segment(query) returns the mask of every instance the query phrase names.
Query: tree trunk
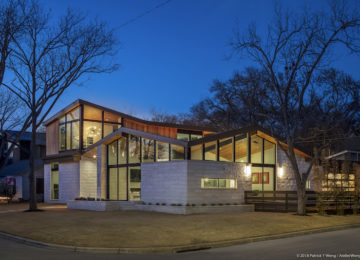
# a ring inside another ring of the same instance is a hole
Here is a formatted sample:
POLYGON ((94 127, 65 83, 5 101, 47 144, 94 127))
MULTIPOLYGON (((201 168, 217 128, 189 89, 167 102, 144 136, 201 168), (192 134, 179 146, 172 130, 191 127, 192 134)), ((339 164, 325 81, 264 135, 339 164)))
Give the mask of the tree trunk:
POLYGON ((29 211, 37 211, 36 187, 35 166, 36 145, 36 117, 34 112, 33 111, 32 122, 32 133, 30 152, 29 163, 30 169, 29 178, 30 190, 29 211))
POLYGON ((305 185, 298 185, 297 190, 298 203, 297 206, 297 214, 302 216, 306 215, 306 192, 305 185))

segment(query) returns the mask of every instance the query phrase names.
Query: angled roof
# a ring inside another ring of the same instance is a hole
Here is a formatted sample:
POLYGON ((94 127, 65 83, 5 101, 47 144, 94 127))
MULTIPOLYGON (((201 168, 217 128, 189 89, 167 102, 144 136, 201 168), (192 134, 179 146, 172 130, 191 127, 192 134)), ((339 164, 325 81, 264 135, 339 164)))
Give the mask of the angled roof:
MULTIPOLYGON (((269 130, 259 126, 248 126, 239 129, 231 130, 223 132, 211 134, 199 139, 190 141, 188 142, 189 146, 200 144, 217 140, 233 136, 241 134, 252 133, 256 134, 265 139, 271 142, 276 143, 277 143, 276 137, 269 130)), ((311 156, 305 153, 300 150, 295 148, 294 150, 296 154, 300 155, 307 158, 311 158, 311 156)), ((280 145, 286 148, 287 144, 283 142, 279 141, 280 145)))
MULTIPOLYGON (((29 164, 29 160, 20 160, 20 161, 13 163, 7 166, 0 171, 0 177, 11 176, 21 176, 25 175, 29 172, 30 168, 29 164)), ((38 159, 39 160, 35 160, 35 169, 38 169, 44 166, 42 160, 38 159)))
MULTIPOLYGON (((36 143, 37 145, 41 145, 46 146, 46 133, 37 133, 37 138, 36 143)), ((24 133, 21 137, 20 141, 31 141, 32 136, 31 138, 32 133, 30 132, 24 132, 24 133)), ((15 139, 18 135, 20 132, 21 131, 7 130, 6 132, 10 137, 15 139)))
POLYGON ((336 149, 334 149, 334 152, 339 152, 344 150, 359 151, 360 151, 360 136, 352 136, 354 137, 349 137, 343 140, 343 141, 336 145, 336 149))
POLYGON ((51 123, 73 108, 81 104, 91 106, 120 116, 134 121, 148 125, 156 126, 169 127, 184 129, 191 130, 208 131, 212 132, 216 132, 219 130, 214 128, 208 127, 204 127, 192 125, 185 125, 172 123, 158 122, 150 121, 142 119, 123 113, 92 103, 81 99, 77 99, 77 100, 70 104, 50 118, 43 123, 45 126, 51 123))
POLYGON ((102 139, 86 148, 84 152, 85 153, 104 143, 107 144, 111 142, 117 138, 123 133, 139 136, 145 138, 152 139, 158 141, 182 146, 186 147, 188 142, 177 139, 162 136, 153 134, 146 132, 141 131, 123 127, 120 128, 109 135, 103 138, 102 139))

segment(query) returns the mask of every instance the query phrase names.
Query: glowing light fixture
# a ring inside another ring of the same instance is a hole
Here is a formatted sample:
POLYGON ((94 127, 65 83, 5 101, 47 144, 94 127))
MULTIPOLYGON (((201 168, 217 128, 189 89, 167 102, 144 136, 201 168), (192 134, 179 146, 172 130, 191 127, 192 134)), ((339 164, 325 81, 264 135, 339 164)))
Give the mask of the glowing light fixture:
POLYGON ((247 164, 245 167, 245 175, 246 177, 250 177, 251 175, 251 164, 247 164))
POLYGON ((98 157, 95 155, 93 155, 93 158, 96 159, 98 157))
POLYGON ((278 168, 278 177, 282 178, 284 175, 284 169, 282 165, 279 165, 278 168))

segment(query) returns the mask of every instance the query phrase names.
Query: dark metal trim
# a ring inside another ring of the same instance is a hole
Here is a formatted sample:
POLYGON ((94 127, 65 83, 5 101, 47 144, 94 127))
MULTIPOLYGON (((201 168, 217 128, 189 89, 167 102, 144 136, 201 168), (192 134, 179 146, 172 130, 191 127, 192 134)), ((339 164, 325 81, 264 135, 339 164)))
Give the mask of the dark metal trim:
POLYGON ((251 136, 250 132, 247 133, 248 143, 248 148, 247 146, 248 150, 248 163, 251 163, 251 136))
POLYGON ((171 146, 170 142, 169 144, 169 161, 173 160, 172 159, 171 146))
POLYGON ((106 198, 109 199, 110 199, 109 196, 109 179, 110 169, 108 165, 109 165, 109 156, 108 152, 109 148, 108 150, 108 145, 106 145, 106 152, 107 156, 106 157, 107 173, 106 180, 107 180, 106 185, 106 198))
MULTIPOLYGON (((183 129, 179 128, 177 131, 177 133, 188 134, 190 135, 193 134, 199 135, 203 135, 202 131, 197 130, 193 130, 183 129)), ((190 138, 190 136, 188 137, 190 138)), ((188 139, 190 140, 192 139, 188 139)))
POLYGON ((83 125, 84 119, 83 121, 84 113, 84 108, 82 104, 80 106, 80 118, 79 135, 79 150, 83 151, 83 125))
POLYGON ((102 111, 102 121, 101 119, 102 127, 102 133, 101 137, 103 140, 104 136, 104 111, 102 111))

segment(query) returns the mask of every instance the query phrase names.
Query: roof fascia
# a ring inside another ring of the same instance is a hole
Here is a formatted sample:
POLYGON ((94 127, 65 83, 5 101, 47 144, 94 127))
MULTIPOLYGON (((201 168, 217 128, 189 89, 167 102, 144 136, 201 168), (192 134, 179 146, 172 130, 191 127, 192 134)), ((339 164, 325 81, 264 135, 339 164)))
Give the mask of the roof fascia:
POLYGON ((182 146, 187 147, 189 143, 180 140, 162 136, 156 135, 149 133, 141 131, 123 127, 122 127, 111 134, 103 138, 94 144, 88 147, 84 150, 84 153, 88 152, 100 145, 102 144, 106 144, 110 143, 118 137, 123 133, 139 136, 145 138, 168 143, 182 146))

